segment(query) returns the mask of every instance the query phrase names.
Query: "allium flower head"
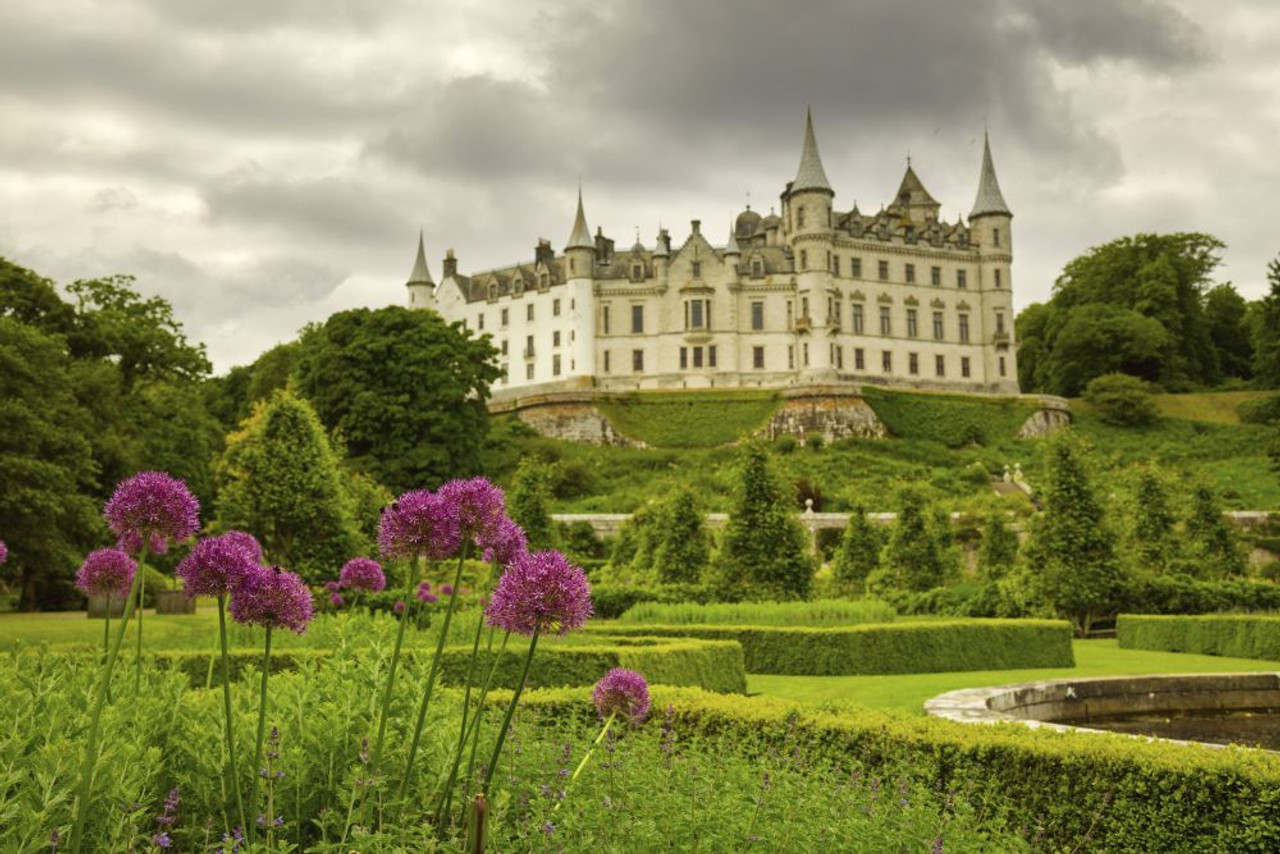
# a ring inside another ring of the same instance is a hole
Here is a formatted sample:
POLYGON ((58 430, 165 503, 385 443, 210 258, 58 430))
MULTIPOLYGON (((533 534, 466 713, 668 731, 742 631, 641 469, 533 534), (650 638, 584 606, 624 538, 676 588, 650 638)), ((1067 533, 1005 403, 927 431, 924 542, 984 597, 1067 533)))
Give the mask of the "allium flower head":
POLYGON ((76 573, 75 584, 78 589, 87 596, 102 595, 123 597, 128 595, 132 587, 136 570, 136 563, 129 555, 117 549, 101 549, 90 553, 76 573))
POLYGON ((348 561, 341 569, 339 579, 339 586, 362 592, 377 592, 383 590, 386 585, 386 579, 381 566, 378 562, 366 557, 357 557, 348 561))
POLYGON ((593 690, 592 699, 600 716, 605 719, 615 712, 624 716, 630 717, 632 723, 638 724, 644 720, 649 709, 650 701, 647 683, 643 676, 635 671, 622 668, 614 668, 598 681, 593 690))
POLYGON ((477 545, 483 549, 482 559, 486 562, 496 562, 504 567, 510 565, 518 556, 527 553, 527 539, 524 531, 516 522, 504 517, 495 530, 483 536, 476 536, 477 545))
POLYGON ((325 583, 324 585, 326 592, 333 593, 337 593, 341 588, 340 582, 331 580, 325 583))
POLYGON ((403 494, 383 511, 379 527, 378 540, 380 552, 385 558, 396 558, 422 556, 437 560, 444 559, 454 554, 460 545, 462 537, 459 510, 454 504, 441 498, 438 493, 431 493, 424 490, 415 490, 403 494))
POLYGON ((344 600, 340 593, 334 592, 330 594, 329 600, 331 605, 336 608, 342 607, 344 600))
POLYGON ((396 601, 394 604, 393 609, 395 613, 400 614, 404 612, 406 607, 405 602, 401 601, 396 601))
POLYGON ((231 606, 232 616, 237 622, 275 628, 287 628, 299 634, 303 633, 313 616, 313 601, 309 590, 299 576, 278 567, 256 567, 232 595, 231 606))
POLYGON ((490 603, 485 612, 490 626, 529 636, 539 632, 553 632, 562 635, 582 627, 592 614, 590 586, 583 571, 570 563, 559 551, 546 551, 519 556, 504 572, 492 594, 490 603))
POLYGON ((455 506, 458 510, 463 539, 474 538, 477 543, 492 536, 506 517, 504 493, 484 476, 469 479, 450 481, 441 486, 437 493, 441 498, 455 506))
POLYGON ((441 595, 450 596, 454 594, 454 589, 453 584, 445 583, 440 586, 439 590, 441 595))
POLYGON ((198 516, 199 504, 183 481, 161 472, 140 472, 120 483, 104 508, 104 516, 112 530, 117 536, 149 534, 167 540, 183 540, 195 533, 199 526, 198 516))
MULTIPOLYGON (((116 548, 130 554, 138 554, 142 548, 143 539, 141 533, 130 531, 118 536, 116 548)), ((168 541, 163 535, 153 533, 149 535, 148 552, 155 555, 167 553, 168 541)))
POLYGON ((198 542, 187 557, 177 565, 175 573, 183 582, 183 589, 190 598, 199 595, 220 596, 233 593, 247 577, 258 569, 261 550, 256 540, 250 535, 235 530, 219 536, 206 538, 198 542))

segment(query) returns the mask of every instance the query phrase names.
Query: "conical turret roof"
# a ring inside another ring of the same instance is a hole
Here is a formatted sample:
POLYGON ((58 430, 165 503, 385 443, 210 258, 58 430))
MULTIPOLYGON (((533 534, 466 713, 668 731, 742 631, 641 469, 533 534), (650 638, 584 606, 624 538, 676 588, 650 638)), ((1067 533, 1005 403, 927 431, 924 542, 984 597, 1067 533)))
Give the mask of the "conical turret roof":
POLYGON ((988 136, 984 131, 984 148, 983 161, 978 190, 974 205, 969 216, 970 220, 978 216, 989 214, 998 214, 1013 217, 1003 197, 998 182, 992 159, 988 136))
POLYGON ((807 190, 821 190, 834 193, 826 175, 820 158, 813 126, 811 111, 806 110, 806 126, 801 158, 796 177, 792 184, 792 193, 807 190))
POLYGON ((735 236, 735 229, 731 221, 728 239, 724 249, 724 255, 734 254, 740 256, 741 252, 735 236))
POLYGON ((414 266, 406 285, 420 284, 434 284, 426 261, 424 248, 423 235, 420 230, 420 234, 414 266))
POLYGON ((595 244, 585 219, 581 189, 579 189, 576 215, 574 225, 566 249, 584 248, 594 250, 595 244))

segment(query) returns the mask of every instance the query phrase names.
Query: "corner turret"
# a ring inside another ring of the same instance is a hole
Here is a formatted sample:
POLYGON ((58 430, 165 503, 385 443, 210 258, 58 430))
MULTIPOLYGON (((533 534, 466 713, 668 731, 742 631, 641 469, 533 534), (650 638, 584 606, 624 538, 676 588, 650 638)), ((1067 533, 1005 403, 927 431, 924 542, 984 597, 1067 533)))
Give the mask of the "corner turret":
POLYGON ((425 256, 423 235, 421 230, 414 265, 409 278, 405 285, 409 293, 411 308, 436 308, 434 296, 435 285, 428 268, 425 256))

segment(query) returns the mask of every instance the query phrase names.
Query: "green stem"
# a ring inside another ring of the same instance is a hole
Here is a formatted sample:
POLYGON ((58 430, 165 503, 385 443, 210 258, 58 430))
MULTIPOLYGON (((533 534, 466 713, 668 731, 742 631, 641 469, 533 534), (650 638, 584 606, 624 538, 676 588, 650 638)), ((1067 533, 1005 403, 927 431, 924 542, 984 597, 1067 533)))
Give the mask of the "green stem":
MULTIPOLYGON (((126 597, 126 605, 116 635, 105 662, 91 714, 85 756, 82 764, 80 780, 76 797, 75 817, 68 847, 69 854, 78 854, 83 841, 83 835, 93 774, 98 754, 98 741, 102 711, 106 701, 112 674, 134 607, 133 588, 126 597)), ((145 570, 146 544, 144 539, 133 584, 137 587, 145 570)))
POLYGON ((224 711, 226 748, 228 752, 233 793, 235 797, 236 813, 241 829, 247 833, 246 818, 242 800, 241 781, 238 769, 237 756, 233 732, 233 720, 231 694, 231 678, 227 639, 225 594, 219 594, 218 601, 220 647, 223 672, 222 687, 224 711))
POLYGON ((407 788, 414 764, 431 699, 440 667, 443 649, 448 637, 449 628, 456 605, 465 560, 468 552, 469 542, 464 540, 460 549, 458 563, 448 605, 441 628, 423 696, 420 702, 413 736, 411 742, 405 769, 398 788, 397 799, 402 798, 407 788))
MULTIPOLYGON (((595 751, 606 736, 617 715, 616 708, 610 714, 601 731, 578 765, 566 786, 566 798, 568 790, 578 778, 588 763, 595 751)), ((565 799, 561 799, 556 803, 553 813, 559 809, 565 799)))
POLYGON ((540 633, 536 630, 531 639, 529 649, 519 681, 501 725, 482 788, 482 792, 487 798, 500 760, 501 752, 515 710, 525 685, 540 633))
POLYGON ((442 820, 451 803, 453 789, 465 747, 468 730, 472 682, 477 660, 480 641, 485 621, 484 609, 480 608, 466 680, 462 709, 459 736, 442 798, 436 813, 437 826, 441 825, 442 820))
MULTIPOLYGON (((135 662, 134 696, 135 700, 140 693, 140 682, 142 651, 142 638, 144 603, 145 577, 142 583, 137 586, 137 632, 135 662)), ((146 543, 150 535, 143 532, 144 543, 143 548, 144 552, 147 547, 146 543)), ((144 568, 140 565, 137 572, 141 573, 144 568)))
POLYGON ((111 596, 109 592, 106 596, 106 607, 104 627, 103 642, 104 663, 109 650, 109 630, 110 622, 111 596))
MULTIPOLYGON (((471 743, 466 771, 463 780, 471 781, 478 749, 480 731, 486 709, 485 705, 488 693, 500 662, 505 652, 511 634, 508 630, 504 635, 497 657, 493 659, 490 671, 478 699, 476 713, 473 717, 469 739, 471 743)), ((487 652, 487 656, 491 653, 493 636, 491 632, 487 652)))
MULTIPOLYGON (((256 745, 252 770, 253 774, 252 779, 250 805, 251 810, 257 808, 261 776, 260 771, 263 752, 268 695, 267 691, 270 662, 272 628, 269 624, 266 628, 266 635, 261 678, 256 745)), ((244 831, 251 845, 256 837, 256 821, 250 821, 244 831)))
POLYGON ((376 776, 379 769, 384 745, 390 706, 404 637, 411 616, 414 590, 421 572, 421 557, 412 561, 408 582, 405 593, 406 611, 399 624, 381 704, 377 734, 369 768, 370 776, 376 776))

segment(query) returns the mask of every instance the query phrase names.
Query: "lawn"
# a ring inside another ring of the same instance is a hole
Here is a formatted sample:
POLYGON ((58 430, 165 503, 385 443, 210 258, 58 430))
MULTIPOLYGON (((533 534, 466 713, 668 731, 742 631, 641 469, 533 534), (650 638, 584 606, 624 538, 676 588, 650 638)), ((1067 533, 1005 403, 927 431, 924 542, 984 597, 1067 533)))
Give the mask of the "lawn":
POLYGON ((1280 670, 1280 662, 1126 649, 1120 649, 1115 640, 1087 640, 1073 643, 1077 664, 1075 668, 979 671, 880 676, 811 677, 767 675, 748 675, 748 692, 813 703, 846 702, 922 714, 924 700, 951 690, 1062 678, 1153 674, 1264 671, 1280 670))

